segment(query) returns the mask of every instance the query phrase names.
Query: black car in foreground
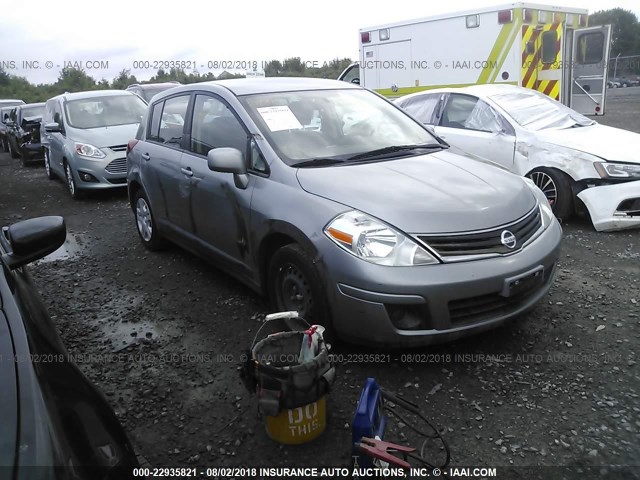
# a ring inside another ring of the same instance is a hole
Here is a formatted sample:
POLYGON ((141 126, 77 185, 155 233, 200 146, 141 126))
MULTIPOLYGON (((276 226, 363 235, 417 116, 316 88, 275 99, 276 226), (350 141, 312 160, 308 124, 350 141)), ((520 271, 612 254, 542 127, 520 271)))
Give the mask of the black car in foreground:
POLYGON ((13 158, 21 158, 23 165, 35 160, 42 160, 44 157, 41 143, 40 128, 45 105, 44 103, 35 103, 16 106, 10 113, 9 121, 4 123, 7 127, 6 134, 10 153, 13 158))
POLYGON ((66 230, 62 217, 42 217, 26 220, 1 229, 0 236, 0 476, 3 480, 36 479, 68 479, 115 480, 132 478, 132 469, 138 465, 135 453, 115 414, 102 395, 72 361, 61 340, 54 325, 36 291, 25 265, 43 257, 60 247, 65 242, 66 230))

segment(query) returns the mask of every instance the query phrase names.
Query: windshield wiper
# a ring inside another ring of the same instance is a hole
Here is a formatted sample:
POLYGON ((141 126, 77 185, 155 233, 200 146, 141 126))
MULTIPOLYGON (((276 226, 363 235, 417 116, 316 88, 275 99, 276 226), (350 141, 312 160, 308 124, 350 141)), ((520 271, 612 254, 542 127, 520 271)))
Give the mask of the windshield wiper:
POLYGON ((424 149, 431 150, 441 150, 449 147, 442 144, 417 144, 415 145, 403 145, 391 146, 373 150, 371 151, 362 153, 349 157, 348 160, 357 160, 370 158, 387 155, 392 153, 424 149))
POLYGON ((309 167, 317 167, 331 165, 340 163, 344 163, 345 161, 344 159, 334 158, 314 158, 310 159, 291 164, 292 167, 300 168, 309 167))

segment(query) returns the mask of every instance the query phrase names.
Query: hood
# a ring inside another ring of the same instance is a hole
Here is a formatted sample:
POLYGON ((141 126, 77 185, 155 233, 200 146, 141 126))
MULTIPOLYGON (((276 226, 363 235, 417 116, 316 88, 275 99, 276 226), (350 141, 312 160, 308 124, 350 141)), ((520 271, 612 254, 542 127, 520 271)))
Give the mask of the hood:
POLYGON ((300 184, 305 191, 343 204, 374 216, 410 234, 461 232, 495 227, 519 219, 534 207, 536 200, 531 190, 522 178, 501 169, 465 156, 446 151, 426 155, 362 164, 298 169, 297 176, 300 184))
POLYGON ((609 161, 617 161, 633 163, 640 163, 640 134, 621 129, 598 124, 588 126, 556 130, 542 130, 535 133, 537 139, 553 144, 585 152, 599 157, 609 161))
POLYGON ((94 128, 88 129, 68 128, 67 136, 73 141, 90 144, 96 147, 101 148, 115 146, 126 145, 129 141, 135 137, 139 124, 131 124, 94 128))

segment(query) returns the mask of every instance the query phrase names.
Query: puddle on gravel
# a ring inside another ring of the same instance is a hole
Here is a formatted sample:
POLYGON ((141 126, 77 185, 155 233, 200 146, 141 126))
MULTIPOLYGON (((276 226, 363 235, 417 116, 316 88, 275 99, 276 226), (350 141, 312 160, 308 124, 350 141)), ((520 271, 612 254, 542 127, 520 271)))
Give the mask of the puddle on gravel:
POLYGON ((72 259, 78 256, 86 245, 87 241, 84 234, 74 233, 68 233, 64 244, 59 248, 50 254, 44 257, 36 263, 40 263, 55 262, 55 261, 72 259))
POLYGON ((132 313, 138 312, 144 304, 145 295, 119 291, 118 295, 102 305, 101 309, 105 314, 94 321, 98 326, 104 338, 109 340, 115 352, 134 344, 156 342, 162 339, 170 338, 179 335, 179 330, 171 320, 156 319, 152 320, 145 318, 138 319, 131 321, 132 313))

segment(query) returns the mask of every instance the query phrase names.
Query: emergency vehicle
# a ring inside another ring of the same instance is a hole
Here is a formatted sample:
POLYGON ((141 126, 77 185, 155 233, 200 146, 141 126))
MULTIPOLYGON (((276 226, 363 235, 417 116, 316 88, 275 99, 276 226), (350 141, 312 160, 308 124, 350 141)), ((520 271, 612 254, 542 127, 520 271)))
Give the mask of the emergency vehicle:
POLYGON ((391 98, 425 89, 491 83, 508 83, 538 90, 586 115, 603 115, 605 110, 605 99, 610 40, 610 26, 588 27, 588 10, 527 3, 513 3, 500 6, 479 9, 360 29, 359 63, 351 64, 338 79, 360 84, 391 98))

